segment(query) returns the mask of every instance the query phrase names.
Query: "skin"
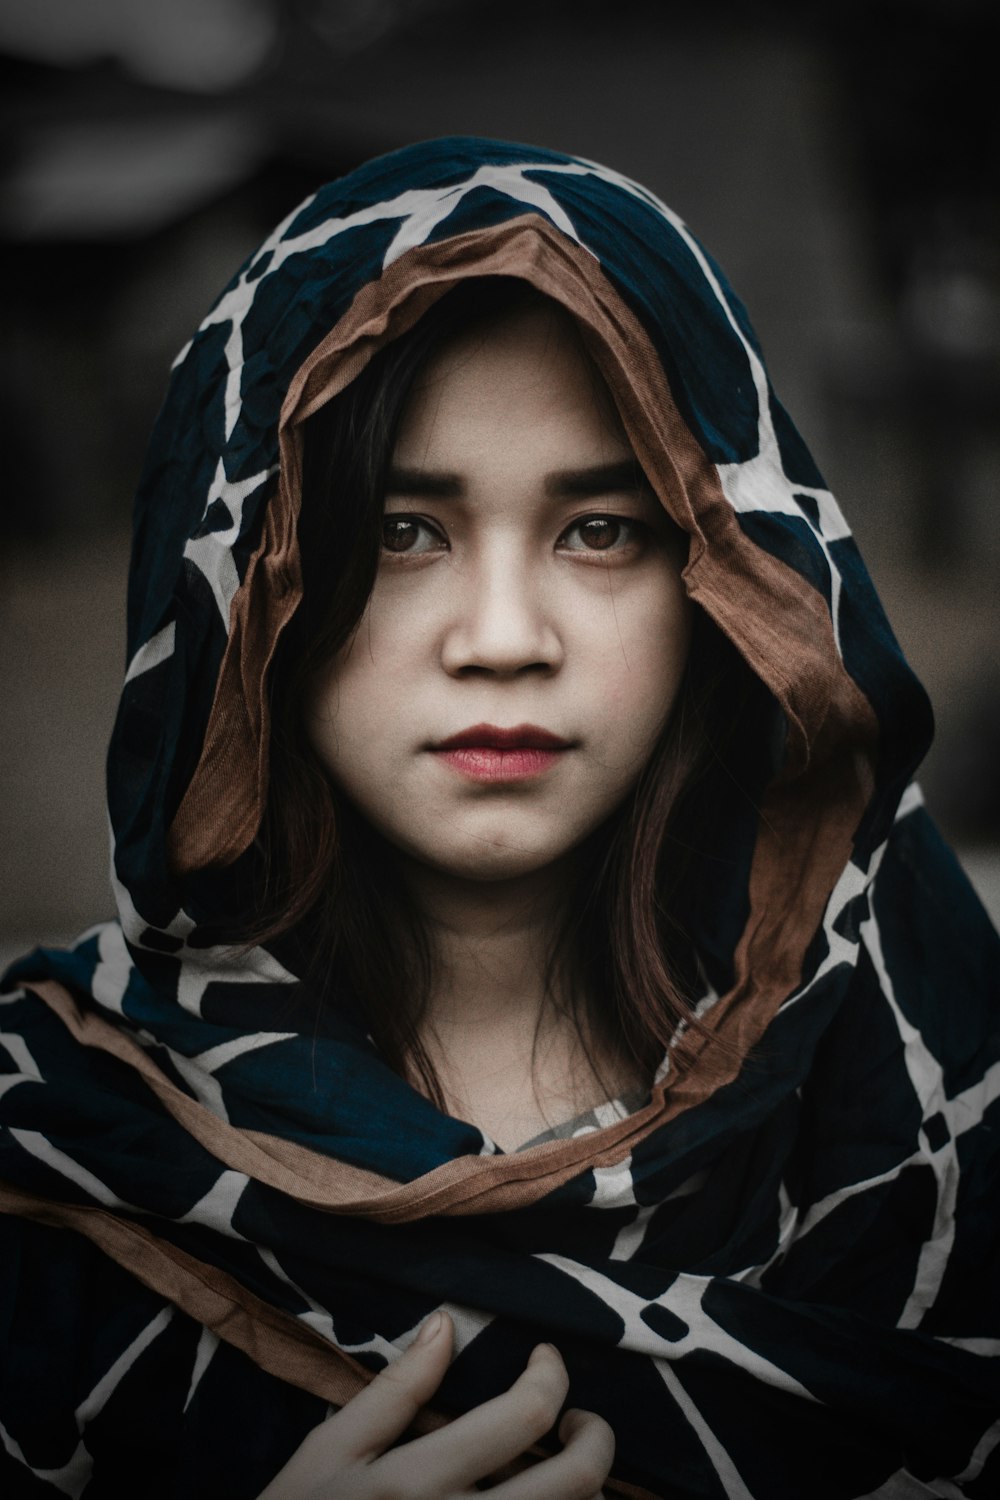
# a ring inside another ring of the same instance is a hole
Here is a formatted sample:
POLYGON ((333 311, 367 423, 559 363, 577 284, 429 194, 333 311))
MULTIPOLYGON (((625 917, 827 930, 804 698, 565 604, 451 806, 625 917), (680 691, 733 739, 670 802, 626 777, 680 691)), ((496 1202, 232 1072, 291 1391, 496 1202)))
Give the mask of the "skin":
POLYGON ((429 362, 404 411, 386 499, 385 547, 373 593, 355 636, 316 684, 308 722, 313 745, 331 776, 394 847, 436 945, 439 976, 422 1024, 452 1111, 479 1124, 501 1145, 517 1145, 555 1117, 604 1098, 607 1081, 620 1082, 611 1059, 601 1085, 581 1060, 577 1028, 555 1021, 545 999, 544 966, 568 887, 573 850, 618 807, 640 773, 673 706, 688 652, 690 621, 675 530, 643 478, 616 414, 565 315, 538 300, 498 324, 457 339, 429 362), (481 724, 541 726, 569 744, 554 766, 527 782, 468 781, 432 749, 456 732, 481 724))
POLYGON ((440 904, 444 882, 430 882, 418 870, 443 877, 453 888, 472 882, 515 881, 553 866, 615 809, 641 770, 669 713, 687 656, 689 615, 664 512, 635 469, 634 455, 605 401, 596 393, 593 373, 562 316, 531 307, 489 333, 454 343, 433 359, 406 407, 386 498, 388 548, 359 630, 319 685, 312 705, 312 742, 333 777, 413 865, 440 904), (427 747, 471 725, 533 723, 569 740, 574 747, 550 774, 511 786, 469 783, 439 763, 427 747), (618 527, 586 518, 614 517, 618 527))
MULTIPOLYGON (((259 1500, 471 1500, 479 1481, 489 1479, 547 1433, 554 1426, 569 1385, 563 1361, 551 1344, 536 1347, 524 1372, 505 1393, 430 1434, 402 1443, 398 1442, 421 1408, 431 1399, 448 1366, 453 1346, 452 1325, 444 1313, 429 1318, 416 1342, 343 1409, 314 1429, 284 1468, 259 1496, 259 1500)), ((558 1424, 562 1450, 489 1489, 497 1500, 598 1500, 614 1456, 614 1436, 608 1424, 596 1414, 569 1409, 558 1424)))
MULTIPOLYGON (((516 1145, 549 1123, 607 1095, 608 1077, 627 1084, 605 1056, 599 1080, 581 1057, 578 1027, 549 1002, 543 970, 568 887, 573 852, 619 805, 639 776, 672 709, 686 661, 690 629, 677 536, 641 475, 616 415, 566 318, 546 304, 532 301, 501 324, 454 341, 429 362, 405 409, 387 493, 383 556, 373 592, 354 638, 317 681, 309 708, 309 737, 331 777, 397 850, 402 869, 433 937, 438 971, 422 1035, 454 1111, 484 1127, 501 1145, 516 1145), (522 781, 473 781, 457 773, 434 748, 445 738, 482 723, 508 728, 531 723, 559 736, 568 746, 541 775, 522 781)), ((259 1500, 459 1500, 553 1429, 567 1393, 568 1379, 558 1351, 542 1344, 508 1392, 424 1437, 398 1442, 442 1379, 452 1352, 452 1327, 444 1316, 362 1393, 312 1433, 259 1500)), ((562 1451, 490 1489, 501 1500, 594 1500, 610 1470, 615 1438, 597 1414, 569 1410, 557 1426, 562 1451)))

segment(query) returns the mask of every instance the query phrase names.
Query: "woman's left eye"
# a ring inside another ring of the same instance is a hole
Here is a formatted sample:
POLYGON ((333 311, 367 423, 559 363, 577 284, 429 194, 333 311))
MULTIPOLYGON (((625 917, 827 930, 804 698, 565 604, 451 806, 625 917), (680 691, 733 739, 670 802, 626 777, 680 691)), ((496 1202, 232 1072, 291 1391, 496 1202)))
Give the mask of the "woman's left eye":
POLYGON ((643 528, 640 522, 625 517, 610 515, 593 515, 582 518, 571 525, 560 535, 557 544, 559 550, 575 552, 606 553, 620 552, 638 542, 643 528))

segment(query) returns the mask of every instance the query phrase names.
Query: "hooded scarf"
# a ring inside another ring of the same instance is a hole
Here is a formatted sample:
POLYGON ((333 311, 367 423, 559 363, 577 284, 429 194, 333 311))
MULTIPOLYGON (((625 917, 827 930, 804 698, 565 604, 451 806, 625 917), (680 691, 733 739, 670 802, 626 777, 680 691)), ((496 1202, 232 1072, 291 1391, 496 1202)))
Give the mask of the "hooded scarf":
POLYGON ((609 1494, 742 1499, 993 1495, 1000 1491, 1000 1277, 996 1202, 1000 1077, 996 937, 911 779, 930 738, 930 710, 893 637, 843 517, 773 390, 744 308, 681 219, 644 188, 595 163, 500 142, 446 138, 372 161, 297 207, 234 277, 175 364, 138 493, 128 609, 128 664, 108 762, 117 920, 92 928, 66 951, 39 950, 10 970, 0 1008, 0 1313, 4 1342, 0 1427, 15 1494, 31 1472, 65 1495, 255 1497, 317 1421, 405 1348, 428 1313, 443 1306, 455 1320, 457 1355, 433 1405, 450 1417, 506 1389, 540 1338, 556 1342, 570 1371, 570 1402, 606 1416, 619 1444, 609 1494), (446 1115, 389 1069, 355 1017, 316 1009, 280 944, 240 951, 224 937, 253 880, 255 845, 267 782, 269 660, 302 592, 297 536, 303 423, 461 279, 492 274, 523 279, 568 309, 613 395, 636 455, 667 513, 690 537, 683 584, 768 690, 763 791, 695 885, 686 919, 705 979, 700 1028, 666 1056, 647 1104, 595 1130, 507 1155, 473 1125, 446 1115))

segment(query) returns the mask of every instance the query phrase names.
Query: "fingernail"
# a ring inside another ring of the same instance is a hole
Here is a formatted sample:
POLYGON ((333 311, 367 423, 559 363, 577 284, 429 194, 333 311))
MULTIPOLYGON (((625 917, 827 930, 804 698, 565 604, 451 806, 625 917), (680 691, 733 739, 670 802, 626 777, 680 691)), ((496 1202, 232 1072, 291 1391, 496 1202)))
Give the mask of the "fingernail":
POLYGON ((443 1325, 443 1315, 439 1310, 429 1316, 421 1327, 414 1343, 423 1344, 431 1342, 439 1333, 443 1325))

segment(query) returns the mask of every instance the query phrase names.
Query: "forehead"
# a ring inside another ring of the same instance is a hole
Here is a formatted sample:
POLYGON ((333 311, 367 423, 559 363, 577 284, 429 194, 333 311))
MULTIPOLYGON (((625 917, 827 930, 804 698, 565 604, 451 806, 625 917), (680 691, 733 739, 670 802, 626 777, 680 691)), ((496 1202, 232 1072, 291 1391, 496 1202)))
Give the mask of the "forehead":
POLYGON ((419 451, 456 444, 473 450, 490 436, 512 446, 567 444, 631 452, 615 403, 598 369, 589 356, 573 318, 550 300, 536 295, 518 301, 507 313, 459 332, 429 358, 415 380, 403 409, 397 440, 397 453, 418 459, 419 451))

